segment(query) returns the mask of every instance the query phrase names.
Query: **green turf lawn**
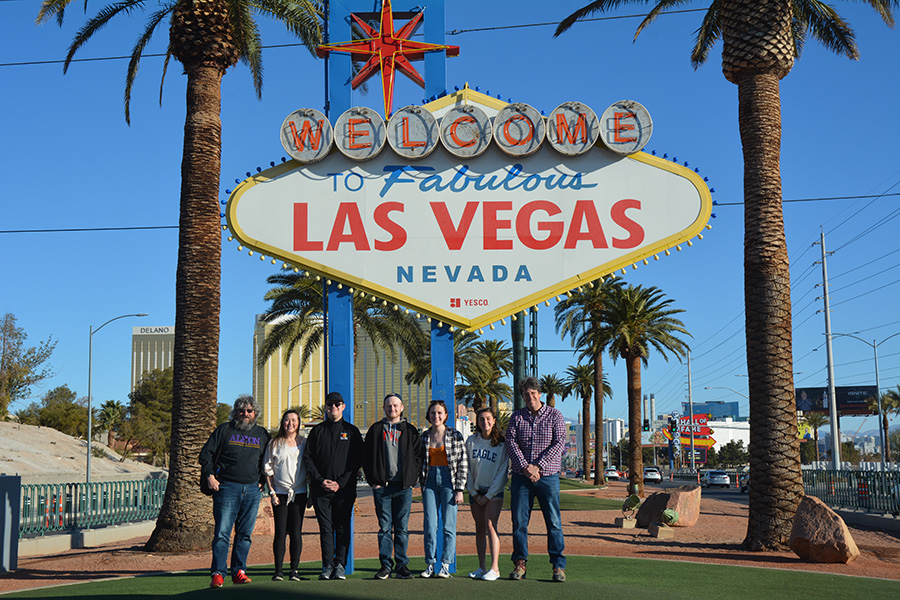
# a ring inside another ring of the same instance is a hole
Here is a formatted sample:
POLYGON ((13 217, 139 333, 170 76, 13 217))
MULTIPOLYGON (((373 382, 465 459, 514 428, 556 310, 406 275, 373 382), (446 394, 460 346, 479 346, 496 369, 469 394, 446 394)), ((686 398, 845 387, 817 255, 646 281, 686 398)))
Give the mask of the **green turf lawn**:
MULTIPOLYGON (((229 581, 222 589, 208 590, 209 576, 205 570, 71 585, 9 594, 2 598, 74 598, 148 600, 158 598, 263 598, 267 600, 331 598, 377 600, 466 598, 477 594, 493 600, 522 600, 524 594, 535 599, 598 600, 653 598, 696 600, 772 600, 784 598, 792 600, 832 598, 849 599, 900 598, 900 582, 804 572, 649 560, 575 556, 568 559, 566 584, 550 583, 551 569, 545 556, 531 556, 527 580, 518 582, 502 579, 495 582, 470 581, 464 574, 478 565, 474 556, 464 556, 459 559, 458 575, 449 580, 371 580, 379 562, 373 559, 357 561, 357 570, 345 581, 317 581, 318 567, 311 563, 303 563, 300 574, 309 579, 299 582, 271 582, 272 567, 254 567, 248 571, 254 582, 248 586, 232 586, 229 581)), ((414 558, 411 566, 417 571, 425 566, 422 558, 414 558)), ((504 577, 511 567, 507 556, 500 564, 504 577)))

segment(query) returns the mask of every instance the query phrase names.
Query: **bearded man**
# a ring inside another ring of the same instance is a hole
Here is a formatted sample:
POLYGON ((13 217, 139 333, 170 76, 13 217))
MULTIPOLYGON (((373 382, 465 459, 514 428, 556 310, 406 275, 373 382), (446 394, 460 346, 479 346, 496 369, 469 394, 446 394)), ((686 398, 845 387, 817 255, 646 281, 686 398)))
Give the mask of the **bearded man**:
POLYGON ((231 575, 233 584, 246 584, 252 582, 246 573, 246 563, 251 544, 251 536, 256 520, 261 491, 265 482, 265 476, 262 468, 264 453, 269 441, 269 435, 266 429, 256 424, 260 407, 250 395, 242 395, 234 402, 229 421, 216 428, 200 452, 201 477, 205 478, 212 493, 215 530, 212 545, 211 588, 219 588, 223 586, 227 568, 227 557, 232 528, 234 536, 231 558, 231 575))

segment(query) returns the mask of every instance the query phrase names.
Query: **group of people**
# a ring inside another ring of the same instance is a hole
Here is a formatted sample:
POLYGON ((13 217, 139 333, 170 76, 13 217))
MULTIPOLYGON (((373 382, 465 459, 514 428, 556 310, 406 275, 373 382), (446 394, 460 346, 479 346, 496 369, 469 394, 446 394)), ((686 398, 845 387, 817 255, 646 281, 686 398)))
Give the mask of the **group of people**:
POLYGON ((518 384, 526 406, 513 412, 505 435, 499 429, 495 415, 486 407, 476 413, 476 432, 467 438, 447 423, 449 413, 443 401, 431 401, 426 414, 430 427, 421 433, 403 417, 404 404, 400 394, 390 393, 383 400, 384 418, 370 426, 364 440, 358 428, 343 419, 345 403, 337 391, 325 396, 325 421, 313 427, 307 438, 300 435, 300 415, 294 410, 285 411, 274 439, 255 421, 260 409, 250 395, 237 398, 229 420, 214 431, 200 453, 201 476, 213 493, 214 532, 210 588, 222 587, 227 570, 226 560, 232 528, 231 578, 234 584, 251 583, 245 567, 263 485, 268 486, 275 522, 273 547, 276 581, 284 580, 283 561, 289 541, 290 580, 298 580, 303 515, 308 502, 313 506, 319 527, 322 558, 321 580, 346 580, 352 511, 357 495, 357 473, 362 469, 371 488, 377 517, 380 567, 374 578, 412 579, 407 552, 413 488, 420 485, 424 510, 424 542, 426 567, 419 577, 449 578, 455 561, 457 512, 467 490, 475 528, 479 567, 468 577, 489 581, 499 579, 499 521, 505 488, 509 477, 513 539, 511 580, 525 579, 528 554, 528 529, 534 498, 538 500, 546 524, 553 581, 565 581, 564 541, 559 506, 559 480, 566 429, 561 412, 542 402, 539 381, 529 377, 518 384), (487 562, 488 545, 492 561, 487 562))

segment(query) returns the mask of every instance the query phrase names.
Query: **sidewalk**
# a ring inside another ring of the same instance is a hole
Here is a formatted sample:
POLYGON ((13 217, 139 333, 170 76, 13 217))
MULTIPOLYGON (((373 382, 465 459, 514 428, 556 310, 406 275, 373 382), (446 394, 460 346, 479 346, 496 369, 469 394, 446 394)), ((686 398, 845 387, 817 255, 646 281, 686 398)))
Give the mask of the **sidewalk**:
MULTIPOLYGON (((740 546, 746 532, 746 507, 726 500, 704 499, 701 504, 701 517, 698 524, 689 528, 675 528, 675 540, 658 540, 649 536, 646 530, 625 530, 614 527, 614 519, 622 514, 618 511, 564 511, 562 516, 566 541, 566 554, 673 560, 800 570, 900 580, 900 536, 896 532, 850 527, 862 555, 850 565, 805 563, 791 552, 756 553, 742 550, 740 546)), ((210 551, 171 555, 145 553, 141 548, 146 536, 91 549, 73 550, 58 554, 20 559, 18 571, 0 575, 0 593, 21 589, 151 573, 209 568, 210 551)), ((377 557, 377 525, 371 500, 363 497, 357 505, 355 544, 356 557, 361 558, 377 557)), ((423 569, 422 504, 415 502, 410 523, 410 542, 411 570, 423 569)), ((532 517, 530 542, 532 557, 528 568, 548 569, 543 520, 537 512, 532 517)), ((303 561, 319 561, 318 529, 312 512, 308 510, 303 525, 303 561)), ((463 506, 458 519, 458 553, 475 554, 474 528, 468 507, 463 506)), ((272 564, 272 536, 255 535, 249 564, 272 564)), ((606 489, 580 492, 611 499, 625 499, 625 482, 614 483, 606 489)), ((501 552, 508 555, 512 547, 509 511, 501 515, 501 552)), ((505 558, 500 564, 503 575, 512 566, 505 558)))

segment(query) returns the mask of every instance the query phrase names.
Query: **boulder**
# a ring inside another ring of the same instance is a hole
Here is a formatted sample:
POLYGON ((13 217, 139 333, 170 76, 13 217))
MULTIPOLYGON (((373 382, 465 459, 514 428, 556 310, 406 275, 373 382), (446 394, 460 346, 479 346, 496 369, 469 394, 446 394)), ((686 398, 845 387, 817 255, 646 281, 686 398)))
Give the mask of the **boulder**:
POLYGON ((678 512, 679 520, 672 527, 689 527, 695 525, 699 519, 700 511, 701 488, 697 485, 687 485, 655 493, 646 498, 637 513, 636 518, 638 527, 646 528, 658 520, 660 512, 668 508, 672 508, 678 512))
POLYGON ((827 563, 848 563, 856 559, 860 553, 843 519, 821 500, 810 496, 805 496, 800 503, 794 519, 789 544, 790 548, 801 558, 812 562, 827 563))
POLYGON ((262 498, 259 504, 257 519, 254 528, 253 535, 273 535, 275 531, 274 522, 274 515, 270 500, 267 498, 262 498))

